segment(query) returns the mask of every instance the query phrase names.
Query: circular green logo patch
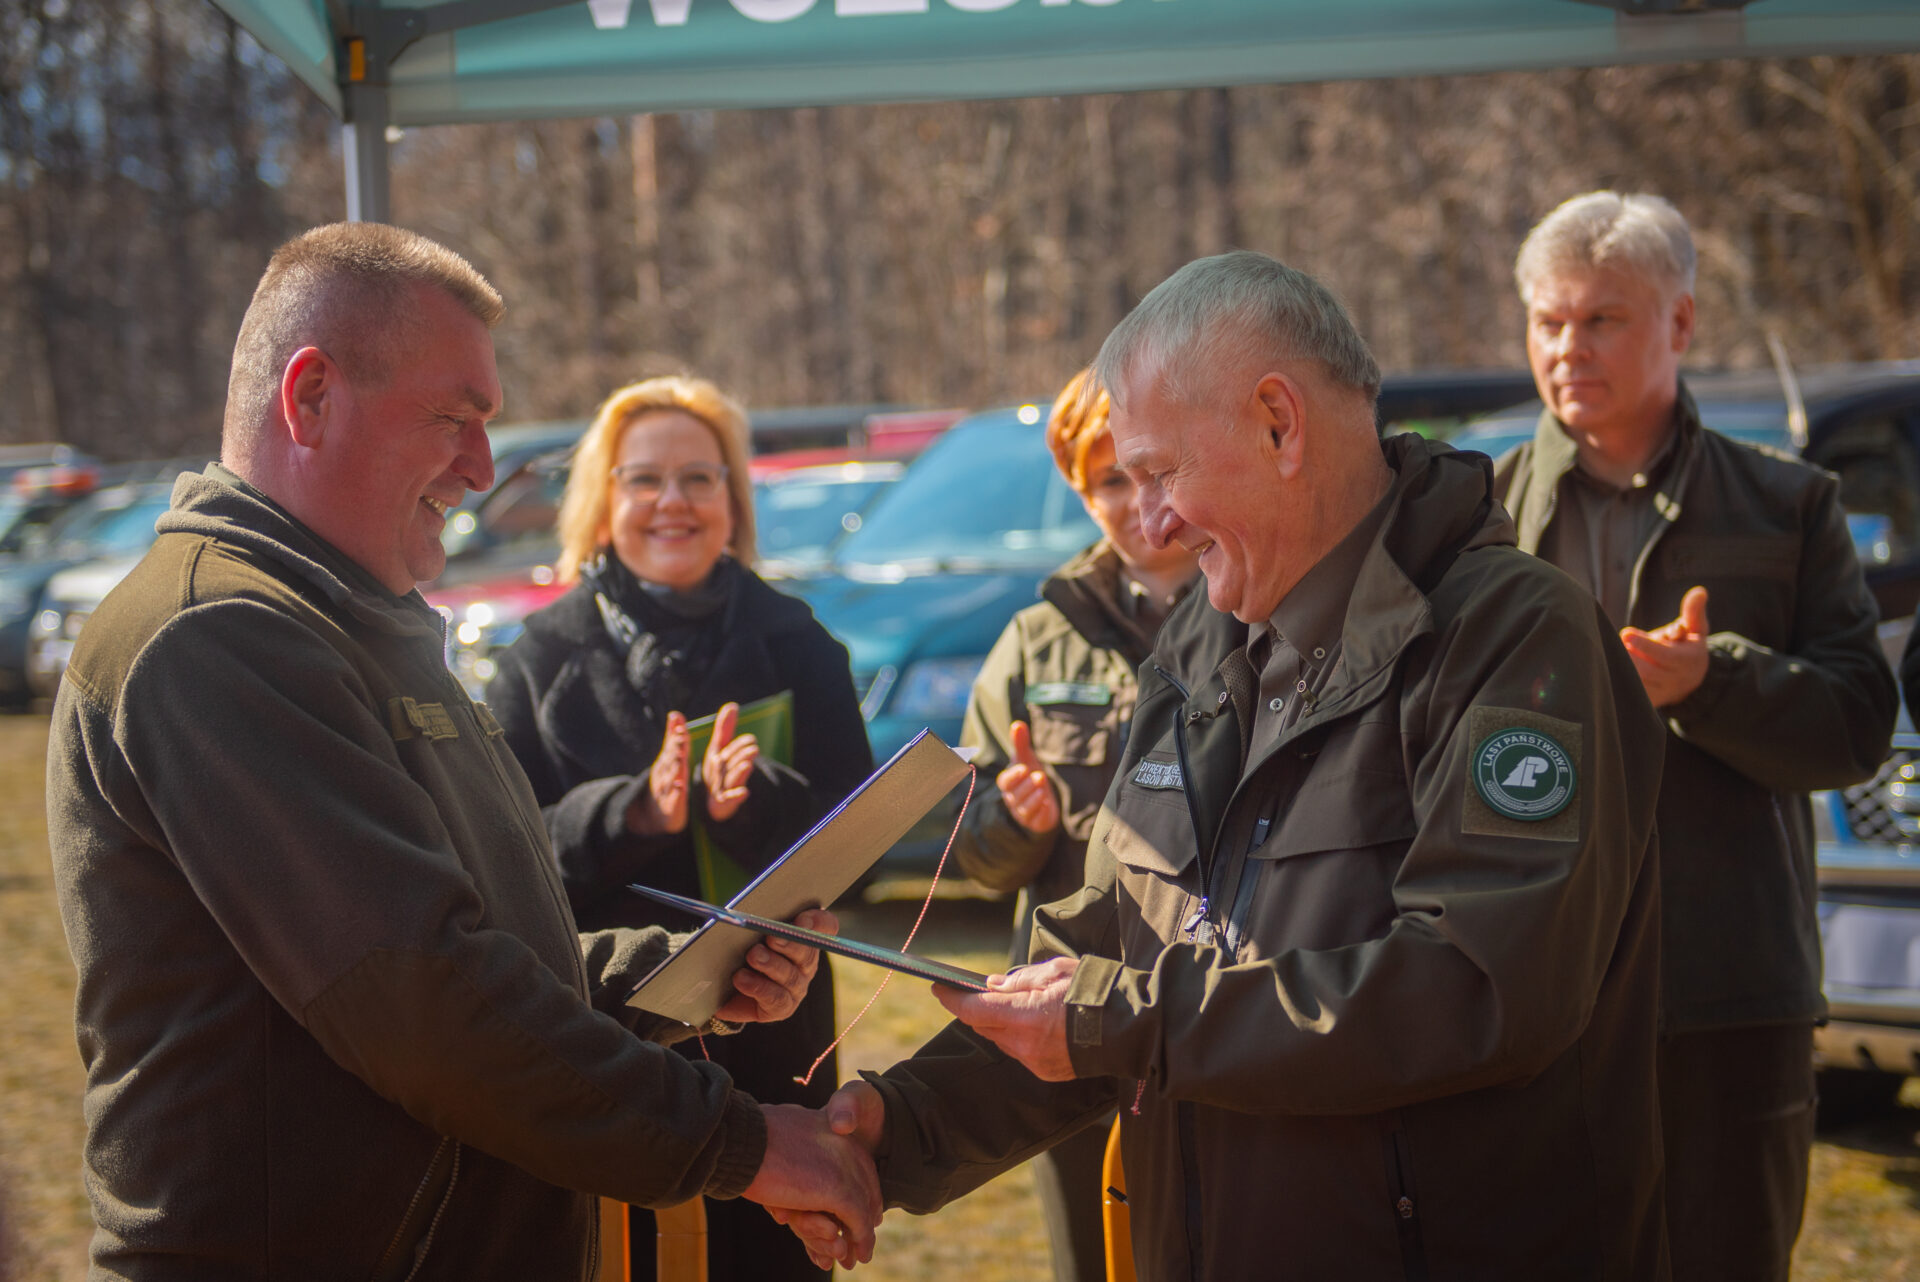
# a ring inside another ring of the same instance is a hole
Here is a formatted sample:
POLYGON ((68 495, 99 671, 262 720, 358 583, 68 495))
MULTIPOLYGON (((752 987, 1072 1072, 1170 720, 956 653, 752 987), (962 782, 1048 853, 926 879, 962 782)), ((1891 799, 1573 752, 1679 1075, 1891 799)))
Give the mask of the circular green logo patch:
POLYGON ((1494 812, 1511 819, 1528 822, 1543 821, 1558 814, 1572 801, 1577 785, 1576 771, 1567 753, 1552 737, 1535 730, 1513 727, 1490 734, 1476 750, 1472 763, 1473 781, 1480 796, 1494 812))

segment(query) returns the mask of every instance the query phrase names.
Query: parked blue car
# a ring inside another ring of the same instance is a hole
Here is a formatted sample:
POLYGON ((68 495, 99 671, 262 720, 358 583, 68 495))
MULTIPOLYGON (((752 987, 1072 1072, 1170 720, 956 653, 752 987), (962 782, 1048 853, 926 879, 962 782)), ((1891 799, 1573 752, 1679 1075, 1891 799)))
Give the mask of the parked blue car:
MULTIPOLYGON (((875 758, 883 762, 923 728, 955 744, 973 680, 1013 613, 1036 601, 1039 586, 1049 573, 1099 536, 1079 498, 1061 477, 1044 442, 1044 407, 1029 404, 975 415, 956 424, 925 450, 864 515, 861 525, 838 544, 828 569, 816 577, 786 581, 782 588, 808 601, 823 624, 848 647, 875 758)), ((945 843, 962 790, 925 820, 887 857, 893 870, 928 868, 945 843)))

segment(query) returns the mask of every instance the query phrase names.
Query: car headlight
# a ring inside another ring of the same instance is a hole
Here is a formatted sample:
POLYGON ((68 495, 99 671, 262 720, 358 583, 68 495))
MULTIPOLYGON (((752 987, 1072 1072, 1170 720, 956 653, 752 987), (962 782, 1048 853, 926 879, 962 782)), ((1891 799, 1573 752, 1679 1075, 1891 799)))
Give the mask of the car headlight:
POLYGON ((974 680, 984 663, 985 655, 920 660, 908 665, 899 681, 888 713, 897 716, 916 719, 958 718, 964 714, 974 680))

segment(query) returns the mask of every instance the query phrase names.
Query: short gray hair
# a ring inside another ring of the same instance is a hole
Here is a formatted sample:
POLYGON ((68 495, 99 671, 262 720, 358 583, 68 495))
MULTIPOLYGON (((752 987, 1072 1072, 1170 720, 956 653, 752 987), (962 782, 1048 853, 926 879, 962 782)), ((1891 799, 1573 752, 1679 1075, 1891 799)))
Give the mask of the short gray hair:
POLYGON ((501 319, 505 307, 498 292, 462 256, 416 233, 384 224, 353 222, 319 226, 287 242, 275 252, 258 284, 237 336, 230 375, 224 429, 227 444, 246 446, 267 419, 286 364, 297 349, 310 344, 325 349, 350 378, 382 386, 411 341, 414 316, 406 295, 415 287, 439 288, 490 329, 501 319))
POLYGON ((1241 250, 1190 262, 1152 290, 1106 339, 1095 362, 1096 377, 1118 402, 1128 379, 1137 368, 1153 369, 1168 394, 1188 405, 1201 398, 1220 374, 1256 359, 1275 362, 1317 360, 1336 383, 1364 393, 1370 402, 1379 395, 1380 368, 1338 298, 1316 279, 1258 251, 1241 250))
POLYGON ((1530 301, 1532 283, 1559 272, 1617 268, 1657 281, 1670 294, 1691 294, 1695 282, 1696 254, 1687 220, 1673 204, 1658 195, 1602 190, 1576 196, 1559 205, 1533 228, 1519 249, 1515 264, 1515 281, 1523 301, 1530 301))

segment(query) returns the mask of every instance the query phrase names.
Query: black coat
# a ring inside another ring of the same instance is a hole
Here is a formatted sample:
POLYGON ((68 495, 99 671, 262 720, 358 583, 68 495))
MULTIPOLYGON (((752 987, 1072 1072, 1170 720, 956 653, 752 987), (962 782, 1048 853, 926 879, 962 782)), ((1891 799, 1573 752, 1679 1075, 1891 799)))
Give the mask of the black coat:
MULTIPOLYGON (((635 880, 681 893, 699 896, 693 841, 688 833, 644 838, 626 832, 624 817, 660 747, 666 707, 651 706, 627 678, 627 650, 608 633, 591 587, 584 583, 527 619, 524 633, 505 651, 485 694, 540 802, 572 909, 582 929, 659 923, 685 930, 685 918, 649 904, 623 888, 635 880)), ((695 761, 690 813, 700 816, 717 845, 750 873, 760 871, 872 772, 871 754, 844 647, 826 632, 803 602, 779 593, 751 572, 725 562, 725 604, 705 619, 690 625, 641 600, 624 600, 642 629, 696 628, 699 670, 675 692, 674 709, 695 720, 731 701, 743 704, 790 689, 794 702, 794 761, 790 768, 761 756, 745 804, 724 824, 704 819, 705 801, 695 761)))
MULTIPOLYGON (((810 608, 729 561, 722 563, 725 602, 702 621, 679 619, 634 592, 621 597, 637 625, 685 644, 693 627, 688 680, 652 684, 645 695, 628 680, 628 647, 614 640, 602 618, 593 587, 585 582, 527 619, 524 633, 503 653, 486 698, 534 787, 573 911, 582 928, 659 924, 686 931, 692 922, 623 888, 634 880, 692 896, 701 894, 690 834, 643 837, 626 832, 624 817, 660 747, 670 689, 676 710, 695 720, 731 700, 743 704, 787 690, 793 692, 793 766, 760 757, 742 808, 725 824, 705 819, 705 797, 695 761, 689 815, 700 816, 717 845, 751 874, 764 868, 871 773, 871 752, 851 679, 847 651, 813 618, 810 608)), ((819 974, 794 1017, 705 1042, 705 1050, 757 1099, 822 1104, 837 1082, 834 1063, 825 1063, 805 1092, 792 1084, 834 1035, 831 976, 823 958, 819 974)), ((680 1048, 695 1056, 705 1052, 691 1039, 680 1048)))

